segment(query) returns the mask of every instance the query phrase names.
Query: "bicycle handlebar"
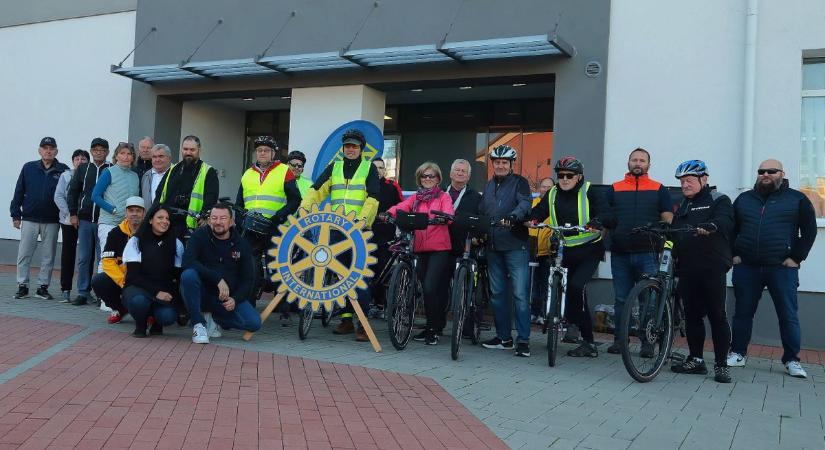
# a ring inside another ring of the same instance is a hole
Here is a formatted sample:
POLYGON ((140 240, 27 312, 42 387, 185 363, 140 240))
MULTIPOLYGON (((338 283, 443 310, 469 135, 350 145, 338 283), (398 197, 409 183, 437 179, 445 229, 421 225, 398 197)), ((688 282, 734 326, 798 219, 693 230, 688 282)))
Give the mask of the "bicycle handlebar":
POLYGON ((658 236, 664 236, 669 233, 693 233, 697 232, 698 228, 691 225, 686 225, 679 227, 664 226, 660 224, 650 224, 642 226, 631 228, 631 234, 638 234, 643 233, 650 234, 654 234, 658 236))
POLYGON ((536 224, 531 224, 528 228, 543 229, 550 229, 557 232, 565 232, 569 231, 584 232, 600 231, 597 229, 579 225, 571 225, 555 226, 544 223, 538 223, 536 224))

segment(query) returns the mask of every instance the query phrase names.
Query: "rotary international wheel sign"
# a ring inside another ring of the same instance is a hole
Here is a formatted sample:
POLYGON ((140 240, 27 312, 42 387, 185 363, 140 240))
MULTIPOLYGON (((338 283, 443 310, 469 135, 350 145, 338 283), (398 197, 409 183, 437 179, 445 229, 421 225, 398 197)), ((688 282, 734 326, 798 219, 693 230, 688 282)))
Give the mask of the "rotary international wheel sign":
MULTIPOLYGON (((268 266, 273 273, 271 281, 279 283, 277 294, 261 314, 262 320, 266 319, 282 300, 292 303, 297 302, 300 309, 309 308, 316 312, 322 307, 330 314, 334 304, 344 307, 348 299, 377 352, 381 348, 357 301, 357 289, 368 289, 368 279, 374 276, 371 266, 377 262, 372 254, 377 246, 369 241, 373 233, 365 229, 366 221, 356 221, 355 212, 344 213, 343 206, 334 211, 329 203, 321 208, 314 204, 310 210, 299 209, 299 217, 289 216, 287 222, 279 226, 280 236, 273 237, 273 246, 268 253, 272 260, 268 266)), ((244 337, 248 340, 252 336, 248 332, 244 337)))

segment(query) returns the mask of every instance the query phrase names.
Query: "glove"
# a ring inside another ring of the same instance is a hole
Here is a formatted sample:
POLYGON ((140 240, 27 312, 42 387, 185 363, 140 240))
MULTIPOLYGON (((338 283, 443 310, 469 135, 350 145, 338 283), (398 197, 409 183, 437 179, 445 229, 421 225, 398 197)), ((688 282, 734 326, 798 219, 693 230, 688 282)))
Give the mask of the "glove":
POLYGON ((591 219, 588 223, 587 221, 586 227, 589 228, 596 230, 602 230, 604 227, 600 220, 596 219, 591 219))
POLYGON ((663 221, 659 221, 661 222, 658 222, 658 227, 663 231, 669 231, 671 227, 671 224, 667 222, 663 221))
POLYGON ((390 216, 387 212, 382 212, 378 214, 377 217, 381 222, 387 222, 390 216))
POLYGON ((705 230, 710 233, 714 233, 714 232, 718 231, 718 227, 713 223, 711 222, 707 222, 705 223, 701 223, 697 225, 697 228, 700 228, 705 230))

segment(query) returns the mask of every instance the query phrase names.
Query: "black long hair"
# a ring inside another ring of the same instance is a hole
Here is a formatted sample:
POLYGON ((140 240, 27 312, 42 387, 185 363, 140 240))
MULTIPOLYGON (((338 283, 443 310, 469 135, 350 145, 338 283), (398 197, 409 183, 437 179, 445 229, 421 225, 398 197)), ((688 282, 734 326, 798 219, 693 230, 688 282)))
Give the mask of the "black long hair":
POLYGON ((138 239, 138 247, 141 253, 147 251, 148 247, 156 242, 158 246, 164 247, 165 251, 171 257, 173 261, 176 253, 176 237, 171 226, 160 236, 156 236, 152 230, 151 219, 161 210, 166 211, 171 221, 172 213, 166 206, 160 205, 154 205, 148 211, 134 236, 138 239))

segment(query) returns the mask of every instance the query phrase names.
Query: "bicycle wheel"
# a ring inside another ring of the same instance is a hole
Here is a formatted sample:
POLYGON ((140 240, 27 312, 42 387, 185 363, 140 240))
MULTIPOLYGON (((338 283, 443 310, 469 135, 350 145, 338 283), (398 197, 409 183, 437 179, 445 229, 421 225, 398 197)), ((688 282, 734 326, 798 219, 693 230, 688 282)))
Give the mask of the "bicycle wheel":
POLYGON ((390 280, 387 296, 388 306, 387 310, 388 330, 392 344, 398 350, 403 350, 409 342, 412 331, 416 306, 415 275, 411 266, 405 261, 400 261, 393 269, 390 280))
POLYGON ((479 270, 477 273, 476 284, 472 293, 472 300, 466 312, 466 320, 470 322, 468 326, 471 330, 470 338, 473 345, 478 345, 481 341, 481 333, 483 325, 483 314, 486 306, 489 300, 489 287, 485 270, 479 270))
POLYGON ((451 356, 453 360, 457 360, 459 353, 463 334, 463 330, 471 286, 472 278, 470 267, 462 262, 456 270, 455 276, 453 278, 453 285, 451 295, 452 311, 452 329, 451 356))
POLYGON ((640 382, 649 382, 655 378, 668 358, 673 342, 673 320, 671 302, 663 296, 662 287, 659 281, 654 279, 644 279, 635 285, 628 295, 623 311, 619 328, 619 340, 623 363, 631 377, 640 382), (660 306, 662 311, 660 321, 657 318, 660 306))
POLYGON ((553 368, 556 363, 556 359, 558 352, 559 337, 562 327, 561 306, 562 284, 561 273, 554 272, 550 281, 549 290, 549 306, 546 319, 547 329, 547 339, 548 365, 553 368))
POLYGON ((299 323, 298 332, 300 340, 305 340, 308 335, 313 320, 314 314, 312 308, 308 303, 304 308, 304 309, 300 311, 299 316, 299 323))

